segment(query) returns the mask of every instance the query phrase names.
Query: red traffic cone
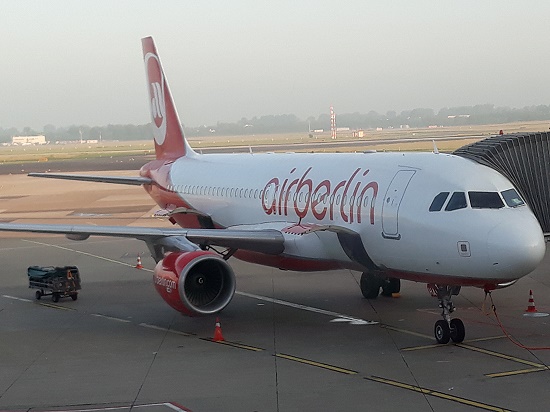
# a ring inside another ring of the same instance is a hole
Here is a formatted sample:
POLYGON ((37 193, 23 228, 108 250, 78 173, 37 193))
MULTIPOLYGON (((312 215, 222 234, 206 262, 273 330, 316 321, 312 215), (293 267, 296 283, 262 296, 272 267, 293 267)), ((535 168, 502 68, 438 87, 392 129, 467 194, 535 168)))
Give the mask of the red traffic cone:
POLYGON ((219 318, 216 318, 216 321, 214 334, 213 341, 216 342, 224 341, 225 340, 223 336, 220 323, 219 318))
POLYGON ((526 310, 526 312, 532 313, 537 312, 534 301, 533 294, 532 290, 530 290, 528 306, 526 310))
POLYGON ((143 269, 143 265, 142 264, 140 255, 138 255, 137 258, 137 263, 135 267, 135 268, 139 269, 143 269))

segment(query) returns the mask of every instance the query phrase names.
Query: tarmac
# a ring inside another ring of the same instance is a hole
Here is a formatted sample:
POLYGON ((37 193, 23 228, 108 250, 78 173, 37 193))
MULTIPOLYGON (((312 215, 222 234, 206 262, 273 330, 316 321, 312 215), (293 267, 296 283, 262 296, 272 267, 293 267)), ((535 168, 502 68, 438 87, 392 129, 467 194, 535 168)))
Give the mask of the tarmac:
MULTIPOLYGON (((531 289, 538 313, 550 313, 550 253, 536 270, 512 286, 492 293, 493 302, 479 289, 465 288, 453 300, 458 310, 454 313, 466 324, 466 340, 461 344, 436 345, 432 328, 441 315, 437 300, 430 296, 424 283, 402 282, 400 297, 364 300, 358 287, 360 273, 349 271, 302 273, 278 270, 229 259, 237 275, 237 292, 231 304, 218 316, 225 341, 213 342, 216 316, 187 318, 172 309, 156 294, 152 281, 153 262, 144 243, 136 240, 94 237, 80 243, 58 236, 0 233, 0 410, 69 411, 189 410, 194 411, 391 411, 546 410, 550 401, 550 317, 525 316, 531 289), (50 298, 35 299, 34 290, 28 288, 27 266, 78 266, 83 281, 78 300, 64 299, 55 304, 50 298), (135 269, 138 254, 145 268, 135 269)), ((4 175, 0 177, 0 220, 18 222, 72 223, 127 225, 171 225, 150 216, 157 209, 142 188, 33 178, 22 175, 4 175)), ((135 174, 118 170, 116 174, 135 174)))

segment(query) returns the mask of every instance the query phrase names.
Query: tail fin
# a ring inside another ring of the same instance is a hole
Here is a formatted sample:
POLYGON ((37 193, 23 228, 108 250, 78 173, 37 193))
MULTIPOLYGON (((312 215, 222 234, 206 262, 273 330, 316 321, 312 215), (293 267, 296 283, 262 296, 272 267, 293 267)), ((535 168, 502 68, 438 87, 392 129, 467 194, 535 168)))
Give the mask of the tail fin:
POLYGON ((184 156, 192 156, 196 154, 189 145, 184 136, 182 127, 164 73, 154 42, 151 36, 142 39, 143 55, 144 59, 149 97, 151 117, 155 143, 156 158, 169 160, 184 156))

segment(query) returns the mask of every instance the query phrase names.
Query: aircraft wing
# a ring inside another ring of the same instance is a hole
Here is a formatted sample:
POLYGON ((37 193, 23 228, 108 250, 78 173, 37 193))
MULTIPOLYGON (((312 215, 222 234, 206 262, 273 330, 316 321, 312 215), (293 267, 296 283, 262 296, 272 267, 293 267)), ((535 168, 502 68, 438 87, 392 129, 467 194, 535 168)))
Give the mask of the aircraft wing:
POLYGON ((39 173, 38 173, 29 173, 28 176, 58 179, 83 181, 96 182, 111 183, 129 185, 142 185, 153 184, 155 183, 152 179, 144 177, 135 177, 113 176, 86 175, 74 174, 39 173))
POLYGON ((184 229, 114 226, 71 225, 67 224, 34 224, 0 223, 0 231, 64 234, 73 239, 84 240, 92 235, 133 238, 145 241, 154 244, 156 240, 168 237, 184 237, 191 242, 200 245, 218 246, 252 251, 276 255, 282 253, 284 249, 284 238, 281 232, 273 229, 251 230, 211 229, 184 229))

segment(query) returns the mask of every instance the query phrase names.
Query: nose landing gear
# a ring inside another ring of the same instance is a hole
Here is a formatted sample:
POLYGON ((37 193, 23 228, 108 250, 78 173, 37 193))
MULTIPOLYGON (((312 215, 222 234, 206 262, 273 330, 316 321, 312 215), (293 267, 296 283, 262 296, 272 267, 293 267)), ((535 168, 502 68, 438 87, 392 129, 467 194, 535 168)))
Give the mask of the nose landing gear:
POLYGON ((459 318, 451 319, 451 313, 456 309, 451 299, 452 295, 457 295, 460 291, 460 286, 440 285, 428 284, 428 288, 432 296, 439 298, 439 307, 442 308, 442 314, 443 320, 436 321, 434 328, 434 334, 438 343, 445 344, 451 340, 456 343, 461 343, 465 337, 465 328, 463 323, 459 318))

